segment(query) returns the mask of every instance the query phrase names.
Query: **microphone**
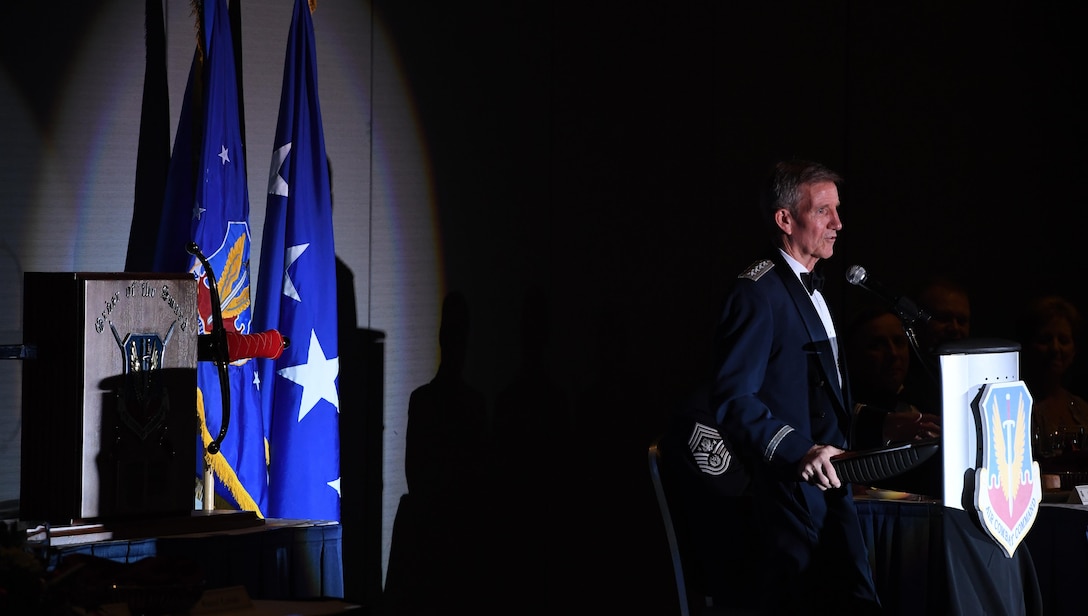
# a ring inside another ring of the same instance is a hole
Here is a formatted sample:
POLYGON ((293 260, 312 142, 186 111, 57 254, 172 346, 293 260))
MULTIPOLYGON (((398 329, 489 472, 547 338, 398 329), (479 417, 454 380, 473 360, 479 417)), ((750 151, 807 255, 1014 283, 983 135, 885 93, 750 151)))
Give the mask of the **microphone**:
POLYGON ((893 292, 870 276, 862 266, 853 265, 847 270, 846 277, 847 281, 851 284, 863 287, 886 301, 892 306, 894 311, 908 329, 919 323, 924 324, 930 320, 931 316, 915 304, 911 299, 893 292))
MULTIPOLYGON (((233 362, 241 359, 258 358, 277 359, 290 344, 289 339, 285 338, 277 330, 273 329, 254 334, 243 334, 229 331, 225 333, 228 361, 233 362)), ((198 361, 215 361, 217 352, 222 353, 222 349, 218 349, 213 335, 199 335, 198 340, 198 361)))

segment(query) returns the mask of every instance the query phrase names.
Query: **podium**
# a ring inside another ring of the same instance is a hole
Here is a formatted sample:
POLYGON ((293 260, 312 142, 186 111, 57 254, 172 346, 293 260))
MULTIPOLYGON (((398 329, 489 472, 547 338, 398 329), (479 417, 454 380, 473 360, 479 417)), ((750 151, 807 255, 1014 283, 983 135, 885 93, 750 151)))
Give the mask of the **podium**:
POLYGON ((196 280, 190 275, 64 272, 27 272, 24 276, 24 347, 33 351, 23 364, 21 485, 20 516, 23 520, 62 524, 81 521, 189 515, 193 508, 196 468, 196 374, 198 321, 196 280))
POLYGON ((845 455, 835 467, 870 478, 889 468, 880 485, 863 481, 860 485, 872 485, 910 492, 906 486, 921 485, 932 498, 916 502, 858 498, 857 505, 879 592, 889 613, 980 614, 1041 614, 1043 595, 1034 563, 1026 545, 1020 545, 1032 527, 1041 508, 1041 476, 1031 450, 1031 395, 1019 377, 1019 344, 1001 340, 963 340, 937 348, 938 385, 942 407, 942 432, 933 455, 928 441, 845 455))
POLYGON ((927 558, 937 566, 930 579, 938 614, 1004 613, 1009 614, 1041 614, 1041 593, 1035 566, 1026 545, 1020 545, 1034 523, 1041 504, 1041 478, 1031 450, 1031 396, 1023 382, 1019 380, 1019 344, 1001 340, 967 340, 943 344, 937 349, 942 407, 942 430, 939 455, 941 464, 941 506, 930 522, 936 553, 927 558))
POLYGON ((939 348, 942 410, 942 500, 945 507, 974 513, 980 525, 1010 558, 1034 522, 1041 502, 1041 477, 1038 464, 1033 460, 1031 442, 1031 394, 1019 377, 1019 345, 998 340, 951 343, 939 348))
POLYGON ((1042 501, 1041 476, 1038 464, 1032 458, 1031 427, 1032 397, 1025 384, 1019 380, 1019 344, 1000 340, 973 340, 945 344, 938 349, 942 429, 940 439, 896 445, 875 450, 847 453, 833 458, 840 476, 849 482, 910 491, 911 479, 904 479, 906 472, 917 470, 938 451, 939 474, 930 482, 928 472, 922 478, 925 493, 939 496, 945 507, 969 513, 1009 558, 1032 526, 1042 501))

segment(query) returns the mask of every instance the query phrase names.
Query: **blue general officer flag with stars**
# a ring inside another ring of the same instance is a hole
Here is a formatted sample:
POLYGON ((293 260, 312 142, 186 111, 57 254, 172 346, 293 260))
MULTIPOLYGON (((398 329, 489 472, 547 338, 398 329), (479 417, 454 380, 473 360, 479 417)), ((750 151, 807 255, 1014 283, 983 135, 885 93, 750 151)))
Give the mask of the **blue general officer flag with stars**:
MULTIPOLYGON (((226 0, 205 0, 201 14, 203 51, 198 49, 190 75, 171 162, 155 266, 163 272, 185 263, 198 281, 199 334, 206 334, 214 329, 209 276, 197 258, 184 259, 185 243, 174 225, 183 226, 212 266, 218 289, 224 328, 243 334, 253 333, 249 267, 250 248, 248 192, 239 117, 233 48, 226 0), (188 99, 197 90, 203 93, 201 106, 188 99), (202 79, 202 89, 194 90, 196 79, 202 79), (195 147, 189 140, 200 137, 195 147)), ((212 361, 197 362, 197 411, 200 421, 198 476, 203 476, 203 463, 210 464, 215 480, 215 494, 235 507, 265 515, 267 482, 263 419, 256 379, 255 359, 244 359, 229 364, 230 411, 228 428, 218 454, 209 455, 205 447, 219 435, 224 418, 218 370, 212 361)), ((202 498, 212 498, 207 485, 202 498)))
POLYGON ((277 360, 259 359, 262 400, 269 443, 269 515, 277 518, 340 520, 340 505, 338 359, 335 259, 330 182, 319 102, 313 22, 307 3, 296 0, 287 46, 278 123, 270 173, 257 299, 257 329, 276 329, 291 342, 277 360))

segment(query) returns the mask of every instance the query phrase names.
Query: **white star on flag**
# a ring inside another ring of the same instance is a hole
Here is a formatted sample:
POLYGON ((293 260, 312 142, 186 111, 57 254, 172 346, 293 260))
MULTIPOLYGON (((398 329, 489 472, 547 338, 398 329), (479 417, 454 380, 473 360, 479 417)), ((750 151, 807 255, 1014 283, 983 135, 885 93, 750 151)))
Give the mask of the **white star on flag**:
POLYGON ((309 243, 289 247, 286 251, 286 262, 284 266, 283 294, 297 301, 302 302, 290 276, 290 268, 295 262, 309 246, 309 243))
POLYGON ((223 144, 221 151, 218 155, 224 165, 228 162, 231 162, 228 155, 228 151, 227 147, 223 144))
POLYGON ((298 422, 302 421, 311 410, 323 399, 331 403, 339 411, 339 401, 335 380, 338 375, 339 364, 338 357, 326 358, 315 332, 311 330, 309 350, 306 363, 281 369, 276 373, 301 386, 303 390, 298 416, 298 422))
POLYGON ((336 491, 338 496, 341 496, 341 492, 340 487, 341 480, 338 476, 338 478, 334 480, 326 483, 336 491))
POLYGON ((289 187, 282 175, 282 167, 291 149, 291 142, 288 143, 274 150, 271 163, 269 187, 268 190, 269 194, 286 197, 289 197, 289 187))

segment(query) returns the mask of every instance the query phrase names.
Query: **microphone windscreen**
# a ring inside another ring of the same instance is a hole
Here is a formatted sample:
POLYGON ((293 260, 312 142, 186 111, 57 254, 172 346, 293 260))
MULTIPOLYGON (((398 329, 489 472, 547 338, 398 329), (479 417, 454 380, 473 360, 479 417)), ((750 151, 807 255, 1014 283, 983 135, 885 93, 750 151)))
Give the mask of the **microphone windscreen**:
POLYGON ((862 266, 854 265, 847 269, 846 277, 849 283, 855 285, 859 285, 864 283, 867 277, 867 272, 862 266))

